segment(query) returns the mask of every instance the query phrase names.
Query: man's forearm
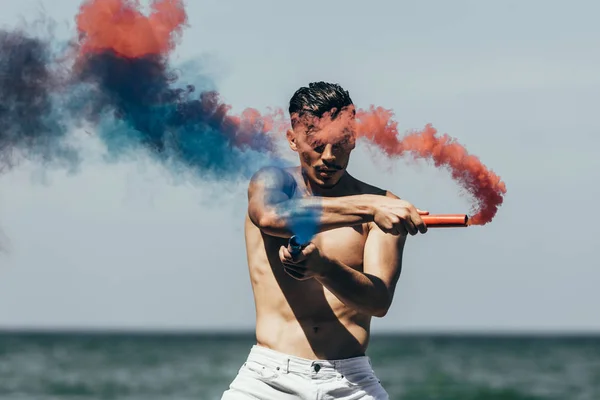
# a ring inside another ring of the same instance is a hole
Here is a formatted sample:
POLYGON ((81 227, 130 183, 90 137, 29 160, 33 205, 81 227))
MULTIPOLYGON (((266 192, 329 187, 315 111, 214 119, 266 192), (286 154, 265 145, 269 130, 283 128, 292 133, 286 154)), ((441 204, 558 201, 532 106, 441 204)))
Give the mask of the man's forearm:
POLYGON ((328 289, 342 302, 346 305, 362 313, 375 316, 381 317, 385 315, 390 305, 390 295, 387 287, 379 278, 356 270, 335 260, 325 260, 322 273, 315 277, 320 283, 328 289))
POLYGON ((294 228, 304 225, 310 225, 315 234, 321 232, 341 227, 354 226, 373 221, 373 204, 376 199, 376 195, 354 195, 350 196, 326 198, 328 197, 290 199, 272 205, 269 210, 258 223, 260 229, 268 234, 281 237, 289 237, 294 234, 294 228))

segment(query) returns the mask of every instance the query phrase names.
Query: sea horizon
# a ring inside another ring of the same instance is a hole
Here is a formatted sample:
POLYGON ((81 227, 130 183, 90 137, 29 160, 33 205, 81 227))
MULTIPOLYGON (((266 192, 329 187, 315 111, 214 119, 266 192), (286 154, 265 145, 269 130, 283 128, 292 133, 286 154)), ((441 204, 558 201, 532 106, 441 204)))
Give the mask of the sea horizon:
MULTIPOLYGON (((83 326, 63 327, 22 327, 0 326, 0 335, 87 335, 98 336, 168 336, 229 337, 246 337, 255 335, 254 329, 209 329, 187 328, 170 328, 108 327, 87 327, 83 326)), ((387 337, 391 336, 406 337, 450 337, 523 338, 558 338, 562 339, 575 338, 600 338, 600 330, 566 330, 534 329, 526 330, 504 329, 473 329, 453 330, 449 329, 417 330, 410 329, 398 330, 389 330, 373 329, 370 337, 387 337)))

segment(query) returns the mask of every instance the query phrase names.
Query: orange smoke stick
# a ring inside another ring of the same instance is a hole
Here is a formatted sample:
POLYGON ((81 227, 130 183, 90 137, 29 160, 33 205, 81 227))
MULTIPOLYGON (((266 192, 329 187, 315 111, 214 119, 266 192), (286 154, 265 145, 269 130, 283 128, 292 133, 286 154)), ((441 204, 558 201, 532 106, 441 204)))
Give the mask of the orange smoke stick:
MULTIPOLYGON (((422 220, 424 221, 428 228, 440 228, 463 227, 467 227, 469 224, 469 217, 465 214, 435 214, 431 215, 427 214, 428 215, 421 215, 422 220)), ((302 251, 302 245, 298 240, 297 236, 295 235, 289 238, 288 247, 292 255, 296 255, 302 251)))
POLYGON ((428 228, 458 227, 467 227, 469 224, 469 217, 465 214, 434 214, 432 215, 421 215, 421 218, 428 228))

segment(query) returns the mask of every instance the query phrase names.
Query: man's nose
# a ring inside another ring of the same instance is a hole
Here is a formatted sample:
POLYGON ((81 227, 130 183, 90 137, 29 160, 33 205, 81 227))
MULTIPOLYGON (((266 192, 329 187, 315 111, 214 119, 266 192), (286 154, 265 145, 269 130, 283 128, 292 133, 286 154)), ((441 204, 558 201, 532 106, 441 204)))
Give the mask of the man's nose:
POLYGON ((333 151, 333 147, 331 144, 327 144, 322 154, 322 156, 321 158, 325 161, 333 161, 335 160, 335 156, 333 151))

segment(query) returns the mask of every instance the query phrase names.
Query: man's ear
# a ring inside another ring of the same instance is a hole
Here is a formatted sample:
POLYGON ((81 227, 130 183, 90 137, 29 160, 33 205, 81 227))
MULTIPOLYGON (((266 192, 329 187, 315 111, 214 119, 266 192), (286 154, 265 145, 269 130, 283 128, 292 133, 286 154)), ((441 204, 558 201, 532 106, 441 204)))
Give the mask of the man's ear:
POLYGON ((349 139, 349 142, 350 150, 354 150, 355 149, 356 141, 356 135, 354 134, 352 134, 349 139))
POLYGON ((297 147, 295 131, 294 133, 293 128, 289 128, 291 129, 288 129, 286 134, 289 144, 290 148, 294 151, 297 151, 297 147))

